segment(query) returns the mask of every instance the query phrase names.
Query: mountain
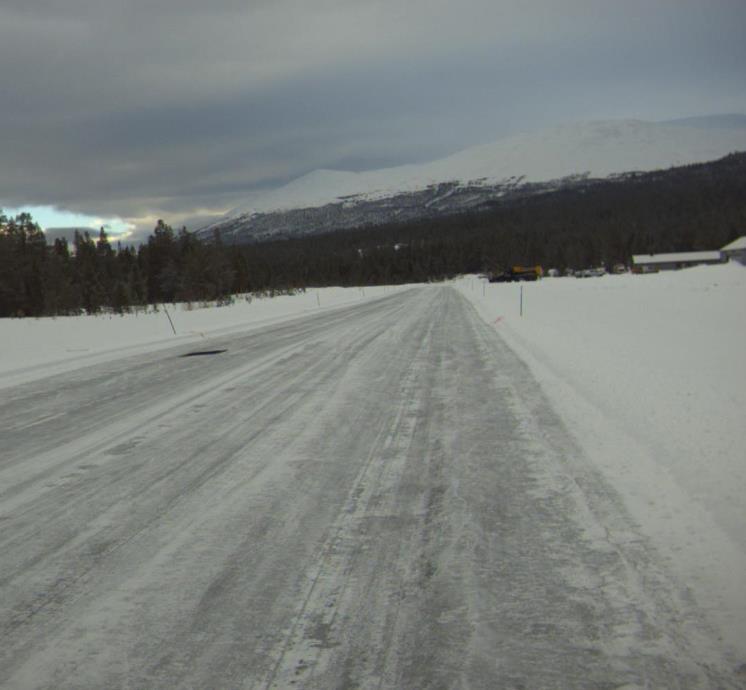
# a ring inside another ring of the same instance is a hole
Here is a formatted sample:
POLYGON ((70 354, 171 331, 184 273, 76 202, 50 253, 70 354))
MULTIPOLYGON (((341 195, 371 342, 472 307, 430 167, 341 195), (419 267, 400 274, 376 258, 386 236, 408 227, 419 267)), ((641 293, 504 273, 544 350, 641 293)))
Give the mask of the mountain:
POLYGON ((218 221, 198 231, 199 236, 210 237, 217 228, 225 241, 248 242, 288 237, 479 210, 507 198, 541 193, 569 186, 587 185, 610 177, 713 160, 736 151, 746 151, 746 117, 730 115, 655 123, 636 120, 599 121, 566 125, 534 133, 522 134, 471 148, 432 162, 361 172, 316 170, 276 189, 252 193, 245 202, 218 221))
POLYGON ((720 115, 700 116, 671 120, 661 123, 681 126, 688 126, 711 129, 733 129, 746 128, 746 115, 742 114, 718 114, 720 115))

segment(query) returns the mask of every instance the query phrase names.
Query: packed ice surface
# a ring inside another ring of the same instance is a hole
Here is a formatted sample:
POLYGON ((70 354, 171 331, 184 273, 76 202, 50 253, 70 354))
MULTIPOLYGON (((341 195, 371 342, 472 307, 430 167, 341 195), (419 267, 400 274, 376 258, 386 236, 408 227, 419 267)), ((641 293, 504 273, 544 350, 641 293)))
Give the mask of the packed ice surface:
MULTIPOLYGON (((528 365, 569 430, 625 502, 631 514, 706 612, 728 646, 746 656, 746 483, 746 367, 742 358, 746 337, 746 268, 734 263, 647 275, 612 275, 589 279, 559 278, 524 284, 491 284, 476 276, 466 276, 452 283, 528 365), (519 291, 523 290, 523 316, 519 316, 519 291)), ((111 359, 185 343, 205 343, 211 335, 256 328, 285 319, 320 314, 325 310, 375 299, 401 287, 316 288, 297 295, 244 300, 217 309, 167 305, 155 313, 34 319, 0 319, 0 387, 111 359)))

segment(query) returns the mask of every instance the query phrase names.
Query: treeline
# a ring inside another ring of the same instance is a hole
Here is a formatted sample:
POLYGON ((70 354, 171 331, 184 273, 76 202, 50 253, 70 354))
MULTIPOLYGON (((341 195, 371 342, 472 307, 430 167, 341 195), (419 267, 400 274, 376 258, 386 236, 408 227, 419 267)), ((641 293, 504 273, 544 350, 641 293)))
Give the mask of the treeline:
POLYGON ((592 182, 538 195, 504 201, 478 213, 248 245, 225 244, 217 233, 209 243, 184 230, 177 232, 160 220, 152 235, 140 247, 112 247, 103 229, 95 239, 87 233, 77 233, 71 246, 62 238, 49 247, 41 230, 27 213, 10 219, 0 214, 0 317, 96 313, 105 309, 121 313, 135 306, 180 301, 224 300, 237 293, 295 290, 313 286, 391 284, 442 280, 463 273, 498 271, 514 264, 539 264, 560 269, 628 263, 631 254, 716 249, 746 232, 746 154, 734 154, 716 162, 651 173, 628 175, 613 181, 592 182))
POLYGON ((9 219, 0 213, 0 317, 18 316, 65 315, 84 313, 94 314, 106 309, 121 313, 135 306, 179 301, 218 300, 248 288, 232 265, 232 254, 219 243, 203 243, 184 230, 177 233, 161 220, 146 243, 137 248, 126 246, 113 248, 103 228, 95 239, 88 233, 76 232, 71 248, 65 238, 59 238, 49 247, 43 233, 28 213, 9 219))
POLYGON ((272 280, 290 286, 390 284, 442 280, 462 273, 499 272, 515 264, 536 265, 565 269, 629 263, 633 254, 717 249, 746 232, 746 154, 734 154, 714 162, 681 167, 659 172, 631 174, 609 181, 591 181, 550 192, 508 199, 480 212, 252 245, 243 249, 273 269, 272 280))

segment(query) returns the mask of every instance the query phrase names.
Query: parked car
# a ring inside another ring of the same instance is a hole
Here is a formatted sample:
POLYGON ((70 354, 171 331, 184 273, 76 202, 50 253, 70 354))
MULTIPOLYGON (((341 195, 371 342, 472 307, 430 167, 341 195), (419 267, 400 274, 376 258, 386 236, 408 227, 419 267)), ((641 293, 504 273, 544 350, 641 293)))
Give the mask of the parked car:
POLYGON ((596 267, 594 268, 590 268, 579 270, 575 272, 575 276, 579 278, 592 277, 599 277, 607 274, 605 267, 596 267))

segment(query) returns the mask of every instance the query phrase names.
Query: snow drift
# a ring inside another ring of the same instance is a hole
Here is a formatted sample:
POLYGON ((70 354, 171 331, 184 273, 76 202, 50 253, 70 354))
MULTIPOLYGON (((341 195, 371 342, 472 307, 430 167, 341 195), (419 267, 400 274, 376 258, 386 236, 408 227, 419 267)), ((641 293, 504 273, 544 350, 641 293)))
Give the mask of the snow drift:
POLYGON ((456 285, 527 364, 565 423, 589 457, 593 458, 648 536, 709 615, 722 636, 742 656, 746 654, 746 509, 745 429, 746 379, 742 350, 746 335, 746 268, 735 262, 648 275, 612 275, 584 280, 572 278, 545 279, 529 285, 489 284, 474 278, 463 279, 456 285), (523 317, 519 315, 520 290, 523 294, 523 317))

